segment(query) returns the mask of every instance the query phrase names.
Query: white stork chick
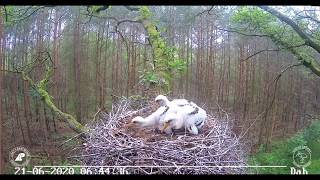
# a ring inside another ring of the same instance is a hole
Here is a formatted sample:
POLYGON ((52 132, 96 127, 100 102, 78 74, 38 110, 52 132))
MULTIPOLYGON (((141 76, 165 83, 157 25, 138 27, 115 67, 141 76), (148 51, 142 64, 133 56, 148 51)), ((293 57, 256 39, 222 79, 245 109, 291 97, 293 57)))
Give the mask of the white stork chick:
POLYGON ((199 107, 193 102, 189 100, 183 99, 174 99, 171 101, 169 101, 167 97, 163 95, 158 95, 154 100, 162 106, 169 106, 170 110, 170 111, 167 112, 177 112, 177 110, 179 107, 190 106, 196 109, 197 107, 201 109, 200 107, 199 107))
POLYGON ((160 119, 164 119, 165 115, 164 117, 165 113, 169 110, 169 107, 167 106, 162 106, 159 108, 153 113, 145 118, 138 116, 132 119, 130 123, 129 122, 128 127, 130 127, 134 126, 142 128, 147 127, 158 127, 160 119))
POLYGON ((161 123, 163 123, 163 127, 162 132, 164 131, 167 134, 171 134, 173 129, 180 129, 184 128, 189 131, 190 135, 191 134, 197 135, 199 130, 201 129, 204 124, 207 117, 206 111, 201 108, 197 106, 184 106, 179 108, 179 109, 176 113, 168 112, 166 115, 164 119, 161 123))
POLYGON ((191 105, 189 104, 194 105, 195 105, 194 103, 188 100, 184 99, 175 99, 171 101, 169 101, 167 97, 163 95, 158 95, 155 99, 155 101, 161 105, 162 106, 167 106, 165 105, 169 106, 174 105, 182 107, 180 106, 191 105))
POLYGON ((165 119, 163 121, 163 126, 161 130, 161 132, 165 132, 167 134, 172 134, 173 130, 177 130, 181 129, 185 127, 185 123, 183 119, 183 118, 180 113, 168 113, 167 115, 166 113, 165 119))

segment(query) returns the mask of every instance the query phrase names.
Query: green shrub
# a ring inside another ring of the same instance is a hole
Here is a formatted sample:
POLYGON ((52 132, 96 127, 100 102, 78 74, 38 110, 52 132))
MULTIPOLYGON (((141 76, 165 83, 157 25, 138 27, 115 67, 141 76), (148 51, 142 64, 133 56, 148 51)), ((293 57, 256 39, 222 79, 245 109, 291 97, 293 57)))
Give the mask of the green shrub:
POLYGON ((309 167, 305 167, 309 174, 319 174, 320 172, 320 121, 315 121, 307 128, 302 132, 298 132, 292 137, 288 139, 275 141, 271 143, 271 152, 267 153, 265 151, 265 145, 261 145, 257 153, 251 156, 248 161, 250 165, 257 165, 261 166, 274 165, 284 165, 288 168, 263 168, 249 169, 247 173, 270 174, 290 174, 290 167, 294 167, 293 163, 292 154, 294 148, 301 146, 308 146, 311 151, 311 163, 309 167))

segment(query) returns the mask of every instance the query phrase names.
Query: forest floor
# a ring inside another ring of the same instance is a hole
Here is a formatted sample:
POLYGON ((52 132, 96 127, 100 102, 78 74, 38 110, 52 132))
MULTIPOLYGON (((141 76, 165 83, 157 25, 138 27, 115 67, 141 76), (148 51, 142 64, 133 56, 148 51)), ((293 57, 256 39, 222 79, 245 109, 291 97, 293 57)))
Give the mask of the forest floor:
MULTIPOLYGON (((46 141, 40 138, 40 137, 33 139, 33 143, 28 142, 24 145, 22 136, 16 136, 14 142, 8 142, 9 138, 4 138, 4 152, 7 156, 4 157, 5 163, 5 174, 12 174, 15 172, 14 168, 9 161, 9 154, 12 149, 19 146, 25 147, 30 153, 32 157, 26 169, 31 169, 35 166, 61 165, 75 165, 76 162, 72 162, 67 159, 67 153, 80 142, 76 140, 78 139, 73 139, 67 142, 66 141, 70 139, 76 135, 72 130, 63 123, 57 123, 57 132, 51 132, 49 136, 46 141)), ((4 132, 9 136, 10 136, 10 132, 4 132)))

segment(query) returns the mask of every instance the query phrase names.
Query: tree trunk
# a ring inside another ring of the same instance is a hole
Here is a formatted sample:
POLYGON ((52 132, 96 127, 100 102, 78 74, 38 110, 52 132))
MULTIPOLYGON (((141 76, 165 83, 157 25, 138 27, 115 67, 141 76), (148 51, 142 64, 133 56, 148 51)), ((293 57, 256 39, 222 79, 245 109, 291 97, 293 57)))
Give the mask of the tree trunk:
POLYGON ((0 174, 2 174, 4 173, 3 168, 4 170, 4 164, 3 151, 4 143, 2 142, 3 134, 4 134, 3 132, 4 128, 1 126, 3 126, 4 118, 2 106, 3 102, 3 79, 4 71, 2 71, 4 68, 3 52, 2 51, 4 45, 3 42, 3 34, 2 17, 2 6, 0 9, 0 98, 1 96, 0 105, 0 174))
POLYGON ((81 81, 81 76, 80 78, 81 73, 80 68, 81 70, 81 65, 80 63, 81 59, 81 55, 80 42, 81 44, 80 35, 80 17, 79 12, 80 10, 78 6, 77 11, 77 15, 74 24, 74 69, 74 104, 75 102, 74 106, 76 114, 76 118, 81 124, 82 120, 82 110, 81 91, 81 85, 80 87, 81 81))
POLYGON ((104 66, 103 73, 103 80, 102 87, 103 85, 102 91, 103 89, 102 94, 102 100, 103 104, 102 109, 105 109, 106 100, 107 90, 107 74, 108 68, 107 70, 108 64, 108 52, 109 44, 108 46, 109 37, 108 39, 109 35, 109 24, 111 23, 107 22, 107 29, 106 31, 107 37, 105 41, 106 46, 105 47, 104 65, 103 68, 104 66))

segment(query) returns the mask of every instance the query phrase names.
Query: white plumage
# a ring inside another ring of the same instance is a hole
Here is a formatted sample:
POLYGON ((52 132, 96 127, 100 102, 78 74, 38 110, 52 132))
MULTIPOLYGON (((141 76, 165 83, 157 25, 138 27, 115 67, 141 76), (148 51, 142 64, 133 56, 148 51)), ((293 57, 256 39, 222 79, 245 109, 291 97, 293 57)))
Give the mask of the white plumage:
POLYGON ((163 95, 158 95, 155 100, 157 102, 161 104, 162 105, 170 107, 165 116, 166 117, 159 122, 164 125, 163 129, 168 135, 168 133, 172 133, 172 129, 179 129, 184 128, 188 130, 191 134, 198 134, 198 130, 201 129, 205 122, 205 120, 207 116, 206 111, 201 108, 194 103, 188 100, 184 99, 175 99, 171 101, 169 101, 167 97, 163 95))
POLYGON ((169 106, 173 105, 173 106, 177 105, 178 106, 184 106, 189 104, 194 105, 194 103, 185 99, 175 99, 171 101, 169 101, 167 97, 163 95, 158 95, 155 99, 155 101, 161 105, 162 106, 169 106))
POLYGON ((148 116, 149 117, 144 118, 140 116, 133 118, 129 126, 137 126, 142 128, 147 127, 152 127, 156 128, 161 129, 167 134, 171 134, 172 130, 185 129, 190 133, 196 135, 201 128, 204 124, 207 116, 206 111, 199 107, 194 103, 185 99, 176 99, 169 101, 167 97, 162 95, 156 97, 155 101, 163 105, 155 111, 155 112, 148 116))
POLYGON ((202 109, 203 108, 186 105, 187 106, 180 107, 176 113, 174 112, 168 112, 165 117, 160 123, 162 123, 164 127, 163 126, 163 131, 168 134, 168 133, 172 133, 172 130, 177 129, 184 129, 188 131, 191 134, 197 135, 199 130, 200 129, 201 129, 205 122, 206 116, 207 118, 206 112, 202 109))
POLYGON ((164 106, 162 106, 159 108, 153 113, 145 118, 138 116, 132 119, 130 124, 127 126, 137 126, 142 128, 145 127, 158 127, 160 119, 164 119, 166 111, 168 111, 168 107, 164 106))
POLYGON ((156 102, 160 103, 161 106, 153 113, 149 116, 145 118, 139 117, 141 116, 135 117, 132 121, 133 123, 140 124, 141 127, 156 125, 160 125, 161 127, 161 123, 159 124, 160 121, 164 122, 163 121, 167 113, 177 113, 178 110, 179 112, 180 107, 184 106, 190 103, 188 101, 184 99, 176 99, 170 102, 167 98, 167 97, 162 95, 158 95, 155 99, 156 102))

